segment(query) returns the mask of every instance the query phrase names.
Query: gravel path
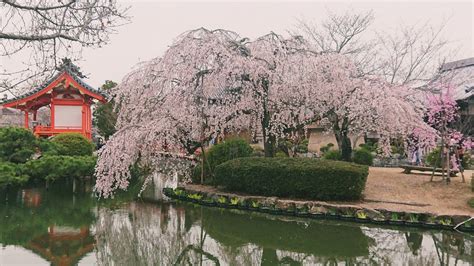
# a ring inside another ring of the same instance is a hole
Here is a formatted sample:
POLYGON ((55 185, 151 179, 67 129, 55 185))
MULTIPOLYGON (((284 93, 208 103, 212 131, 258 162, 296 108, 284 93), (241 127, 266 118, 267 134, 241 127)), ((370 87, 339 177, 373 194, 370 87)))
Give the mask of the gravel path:
POLYGON ((401 168, 385 168, 371 167, 370 170, 366 188, 364 193, 366 201, 361 203, 355 204, 370 208, 381 208, 400 211, 410 211, 429 212, 437 214, 445 214, 474 215, 474 209, 467 205, 468 198, 474 197, 474 192, 471 191, 471 176, 474 172, 471 170, 464 172, 466 183, 462 183, 460 175, 451 179, 451 183, 448 185, 442 181, 441 176, 435 176, 434 181, 430 182, 430 172, 421 173, 403 174, 401 168), (369 202, 372 200, 424 205, 429 204, 428 206, 415 206, 404 204, 400 204, 376 202, 369 202))

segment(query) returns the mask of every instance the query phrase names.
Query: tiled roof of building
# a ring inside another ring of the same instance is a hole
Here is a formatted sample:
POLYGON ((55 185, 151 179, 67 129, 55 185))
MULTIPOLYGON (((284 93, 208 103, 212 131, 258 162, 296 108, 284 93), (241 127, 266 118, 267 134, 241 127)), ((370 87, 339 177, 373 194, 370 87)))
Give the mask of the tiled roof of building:
POLYGON ((451 71, 455 69, 463 68, 468 67, 474 67, 474 56, 473 58, 469 58, 461 60, 445 63, 441 66, 440 71, 440 72, 451 71))
POLYGON ((58 78, 65 72, 66 72, 79 84, 86 89, 92 92, 104 96, 102 97, 107 97, 107 95, 99 89, 96 89, 86 83, 81 79, 86 77, 80 71, 79 67, 72 63, 71 60, 66 58, 63 61, 61 65, 57 68, 58 72, 51 78, 46 82, 32 90, 24 94, 10 99, 6 99, 0 100, 0 104, 4 104, 8 103, 22 99, 39 92, 44 89, 58 78))
POLYGON ((474 96, 474 58, 470 58, 446 63, 442 65, 440 69, 440 73, 435 77, 431 83, 439 82, 450 83, 454 88, 453 95, 456 100, 465 100, 474 96))

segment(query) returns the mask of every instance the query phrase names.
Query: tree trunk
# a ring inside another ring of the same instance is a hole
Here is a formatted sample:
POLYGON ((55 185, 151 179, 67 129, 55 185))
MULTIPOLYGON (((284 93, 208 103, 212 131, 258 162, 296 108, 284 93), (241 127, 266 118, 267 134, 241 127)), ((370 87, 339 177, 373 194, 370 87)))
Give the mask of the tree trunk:
POLYGON ((341 153, 342 160, 347 161, 351 161, 352 149, 351 141, 347 134, 347 130, 340 130, 335 132, 335 136, 341 153))
POLYGON ((276 140, 275 136, 271 135, 265 138, 264 139, 264 147, 265 157, 274 157, 275 153, 275 140, 276 140))
POLYGON ((261 122, 263 136, 264 148, 265 157, 274 157, 275 153, 275 150, 276 136, 268 132, 270 129, 271 123, 270 125, 271 116, 270 112, 268 108, 268 87, 269 85, 268 80, 264 79, 262 80, 263 96, 264 94, 263 99, 262 105, 263 109, 263 116, 261 122))
POLYGON ((351 159, 352 153, 352 149, 351 140, 348 136, 349 128, 349 123, 347 118, 343 118, 341 127, 339 127, 339 124, 337 118, 334 127, 334 131, 337 143, 338 143, 339 149, 341 153, 342 160, 350 162, 352 158, 351 159))
POLYGON ((202 153, 201 162, 201 170, 200 183, 201 185, 204 184, 204 180, 205 164, 205 152, 204 147, 202 141, 201 144, 201 155, 202 153))

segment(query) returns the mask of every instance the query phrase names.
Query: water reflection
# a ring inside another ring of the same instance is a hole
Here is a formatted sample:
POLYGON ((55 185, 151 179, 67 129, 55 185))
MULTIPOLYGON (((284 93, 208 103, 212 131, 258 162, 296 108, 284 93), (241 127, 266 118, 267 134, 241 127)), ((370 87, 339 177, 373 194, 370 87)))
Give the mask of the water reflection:
POLYGON ((439 232, 412 230, 406 231, 334 222, 323 222, 263 215, 237 211, 219 210, 189 205, 148 204, 132 203, 124 211, 118 212, 105 209, 99 211, 99 221, 96 228, 98 238, 97 249, 100 253, 99 260, 102 263, 153 265, 159 264, 198 265, 275 265, 279 264, 296 265, 342 265, 363 264, 426 265, 470 265, 474 261, 472 236, 446 232, 439 232))
MULTIPOLYGON (((441 231, 401 230, 394 228, 384 228, 333 221, 326 222, 229 210, 214 209, 187 204, 130 202, 118 205, 109 202, 97 204, 95 200, 87 196, 73 196, 69 193, 33 191, 20 191, 8 197, 9 201, 0 203, 0 242, 2 246, 0 253, 0 264, 5 265, 2 260, 11 261, 12 256, 18 256, 11 247, 26 249, 42 258, 46 264, 61 265, 87 264, 94 263, 101 265, 318 265, 387 264, 400 265, 470 265, 474 260, 473 238, 469 235, 441 231)), ((19 263, 32 263, 18 258, 19 263)))
MULTIPOLYGON (((93 211, 95 205, 91 198, 85 195, 72 195, 62 189, 54 190, 47 193, 42 189, 22 189, 2 195, 0 205, 0 245, 5 246, 21 247, 33 253, 54 265, 74 265, 85 255, 94 251, 95 240, 89 229, 91 224, 96 220, 93 211)), ((2 259, 7 259, 8 253, 2 255, 2 259)), ((21 257, 14 260, 22 264, 21 257)), ((1 259, 0 264, 4 265, 1 259)))

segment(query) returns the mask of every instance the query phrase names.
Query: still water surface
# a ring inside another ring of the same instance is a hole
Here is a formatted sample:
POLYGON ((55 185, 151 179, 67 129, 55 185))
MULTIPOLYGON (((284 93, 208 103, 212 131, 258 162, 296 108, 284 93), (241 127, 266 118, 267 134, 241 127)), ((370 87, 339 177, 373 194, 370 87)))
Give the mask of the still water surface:
POLYGON ((0 204, 0 265, 292 265, 472 265, 474 258, 474 239, 472 235, 443 231, 431 231, 390 227, 380 227, 334 221, 321 221, 211 208, 179 203, 149 203, 138 201, 115 200, 98 203, 89 192, 81 195, 73 195, 67 190, 24 189, 1 197, 0 204))

